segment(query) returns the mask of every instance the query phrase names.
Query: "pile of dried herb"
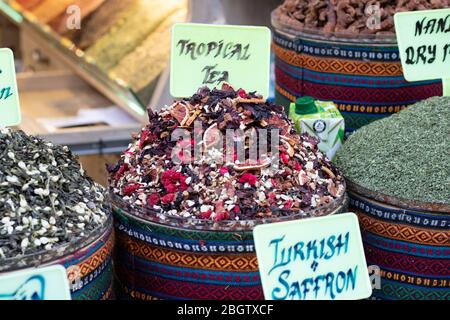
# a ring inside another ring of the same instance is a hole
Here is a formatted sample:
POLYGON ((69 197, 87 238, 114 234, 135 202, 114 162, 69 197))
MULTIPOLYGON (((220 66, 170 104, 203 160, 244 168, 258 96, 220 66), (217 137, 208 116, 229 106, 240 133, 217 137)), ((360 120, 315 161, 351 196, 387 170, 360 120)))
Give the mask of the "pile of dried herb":
POLYGON ((67 147, 54 145, 35 137, 27 135, 21 131, 13 131, 7 128, 0 128, 0 262, 5 259, 41 251, 57 250, 66 244, 88 237, 92 231, 105 223, 108 217, 108 209, 105 202, 105 190, 87 177, 80 165, 67 147))
POLYGON ((381 1, 369 0, 285 0, 283 4, 278 7, 275 12, 278 20, 284 24, 300 29, 317 30, 321 30, 326 33, 369 34, 394 34, 395 30, 393 16, 398 12, 424 10, 439 9, 450 7, 450 0, 385 0, 381 1))
POLYGON ((352 135, 337 155, 336 163, 342 170, 345 177, 358 184, 371 190, 385 194, 411 200, 436 203, 450 204, 450 97, 433 97, 409 107, 399 113, 373 123, 362 128, 352 135))
POLYGON ((149 111, 149 124, 141 130, 117 164, 109 167, 110 183, 113 192, 129 204, 140 209, 146 209, 147 214, 217 221, 228 220, 248 220, 301 214, 328 205, 343 196, 345 189, 342 176, 324 155, 317 148, 318 141, 307 135, 301 136, 296 133, 282 107, 271 104, 255 93, 248 93, 241 89, 236 91, 228 85, 224 85, 221 90, 202 88, 191 98, 178 101, 156 113, 149 111), (267 142, 269 148, 257 159, 250 159, 251 140, 242 138, 237 132, 251 133, 258 131, 260 142, 267 142), (176 129, 184 129, 187 133, 188 138, 178 139, 172 136, 176 129), (226 137, 231 129, 233 144, 231 148, 226 148, 225 139, 217 138, 222 135, 226 137), (196 145, 202 150, 202 156, 193 159, 196 145), (280 138, 271 140, 276 134, 280 138), (271 165, 279 159, 277 166, 271 165), (265 131, 267 136, 260 136, 265 131))

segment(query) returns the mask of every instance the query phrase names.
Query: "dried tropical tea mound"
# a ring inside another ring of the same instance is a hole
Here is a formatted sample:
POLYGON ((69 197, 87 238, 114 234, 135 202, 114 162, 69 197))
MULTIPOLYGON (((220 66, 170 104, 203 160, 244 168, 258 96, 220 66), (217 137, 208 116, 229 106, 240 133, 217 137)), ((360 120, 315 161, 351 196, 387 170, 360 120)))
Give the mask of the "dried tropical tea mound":
POLYGON ((398 12, 437 9, 450 7, 450 0, 386 0, 382 1, 366 0, 285 0, 283 4, 276 9, 275 14, 279 21, 283 24, 299 29, 316 30, 320 30, 326 33, 369 34, 395 34, 394 19, 394 15, 398 12))
POLYGON ((78 162, 66 146, 57 146, 33 136, 28 135, 21 131, 13 131, 7 128, 0 128, 0 266, 3 259, 44 251, 62 251, 66 244, 88 237, 93 231, 106 222, 108 209, 104 203, 105 189, 93 182, 85 173, 78 162))
POLYGON ((426 202, 450 204, 450 97, 434 97, 418 103, 398 113, 363 127, 353 134, 337 154, 336 164, 342 169, 345 177, 356 183, 373 191, 405 199, 426 202))
POLYGON ((248 93, 241 89, 236 91, 228 85, 223 85, 222 90, 202 88, 191 98, 179 101, 157 113, 149 111, 149 124, 139 133, 116 165, 109 167, 111 190, 134 207, 143 208, 150 214, 218 221, 225 220, 245 220, 303 214, 331 203, 342 197, 345 191, 343 179, 338 171, 317 148, 318 141, 308 135, 300 136, 292 128, 292 123, 286 116, 282 107, 271 104, 255 93, 248 93), (260 152, 261 156, 251 158, 251 150, 255 140, 244 138, 242 132, 253 138, 255 131, 259 133, 259 142, 267 145, 266 152, 260 152), (187 137, 177 139, 176 129, 185 130, 187 137), (200 149, 202 155, 195 157, 195 149, 200 149), (231 137, 227 146, 227 138, 231 130, 231 137))

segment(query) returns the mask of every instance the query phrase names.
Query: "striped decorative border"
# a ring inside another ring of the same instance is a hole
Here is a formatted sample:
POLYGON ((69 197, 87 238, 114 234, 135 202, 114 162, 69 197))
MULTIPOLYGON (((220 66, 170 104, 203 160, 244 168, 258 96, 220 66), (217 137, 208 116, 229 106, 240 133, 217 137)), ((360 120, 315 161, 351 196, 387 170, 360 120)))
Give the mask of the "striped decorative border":
POLYGON ((120 210, 115 210, 116 250, 115 257, 118 282, 125 299, 231 299, 263 299, 256 256, 251 232, 228 232, 197 230, 188 230, 149 223, 128 217, 120 210))
POLYGON ((450 259, 450 246, 433 246, 413 243, 402 241, 394 240, 373 234, 369 232, 365 232, 363 236, 364 241, 371 244, 374 247, 381 250, 387 250, 398 253, 414 255, 420 257, 428 257, 440 259, 450 259))
POLYGON ((366 215, 360 211, 356 210, 359 215, 360 226, 367 232, 370 232, 391 239, 410 242, 420 244, 439 246, 448 246, 450 243, 450 231, 433 230, 386 222, 378 220, 366 215))
MULTIPOLYGON (((383 88, 375 84, 371 87, 357 86, 351 86, 343 82, 338 84, 334 83, 320 83, 312 82, 304 76, 300 78, 296 78, 283 71, 278 65, 275 70, 277 84, 289 92, 289 88, 296 91, 290 93, 295 96, 299 94, 306 95, 314 94, 316 99, 331 100, 339 104, 346 104, 351 105, 355 102, 359 105, 363 105, 360 101, 371 101, 366 103, 365 114, 369 111, 368 107, 372 108, 372 113, 382 113, 384 106, 387 112, 389 107, 394 107, 398 105, 410 104, 420 100, 426 99, 432 95, 438 95, 442 94, 442 89, 434 83, 419 85, 418 84, 395 87, 387 87, 383 88)), ((390 113, 386 112, 386 115, 390 113)))
POLYGON ((283 48, 277 45, 273 44, 272 47, 277 58, 286 63, 292 66, 318 72, 325 72, 335 74, 354 75, 356 74, 364 76, 379 76, 381 75, 389 77, 402 77, 403 74, 401 64, 398 60, 391 62, 370 62, 359 60, 345 60, 335 57, 329 58, 319 57, 315 55, 308 55, 283 48))
POLYGON ((136 268, 163 278, 177 280, 193 281, 199 283, 225 286, 233 282, 251 286, 260 285, 260 277, 258 271, 252 272, 246 272, 246 270, 238 270, 234 272, 231 272, 219 270, 210 270, 201 268, 173 266, 155 262, 130 254, 124 253, 120 255, 121 260, 121 264, 128 268, 136 268))
POLYGON ((373 298, 390 299, 450 299, 450 230, 449 225, 450 215, 433 212, 402 209, 367 198, 350 190, 349 194, 350 200, 350 210, 355 212, 358 216, 362 233, 366 258, 368 265, 375 265, 380 268, 381 282, 381 289, 373 292, 373 298))
POLYGON ((326 42, 312 41, 303 39, 293 40, 286 37, 277 32, 273 32, 273 43, 282 47, 293 51, 297 53, 303 53, 316 56, 338 58, 372 61, 397 61, 400 59, 398 49, 396 46, 375 46, 368 48, 365 44, 360 45, 339 43, 332 46, 326 42))
POLYGON ((230 299, 243 300, 264 299, 259 273, 253 238, 251 231, 214 231, 176 228, 142 220, 126 214, 121 209, 114 209, 116 238, 115 268, 119 286, 124 299, 140 299, 144 300, 161 299, 230 299))
POLYGON ((217 254, 199 253, 186 252, 153 246, 145 242, 131 238, 117 230, 118 250, 125 250, 133 256, 158 263, 185 268, 194 268, 221 271, 221 270, 238 272, 240 271, 257 272, 258 268, 256 254, 225 254, 221 253, 217 254))
POLYGON ((215 300, 260 300, 264 299, 261 285, 255 286, 245 286, 233 284, 225 285, 219 285, 205 284, 197 282, 185 281, 178 281, 158 276, 152 273, 147 273, 141 269, 134 269, 132 273, 122 265, 117 267, 121 285, 125 292, 132 292, 141 296, 150 297, 155 297, 161 299, 171 299, 175 300, 182 299, 189 299, 198 300, 202 299, 215 300), (126 284, 133 284, 131 286, 126 284))
POLYGON ((121 224, 128 227, 127 231, 133 230, 139 233, 145 233, 154 235, 156 234, 166 238, 176 238, 182 241, 182 239, 190 240, 209 241, 220 241, 226 243, 232 243, 249 241, 253 244, 253 236, 251 231, 214 231, 176 228, 168 226, 151 223, 132 218, 130 218, 119 209, 115 209, 114 212, 116 228, 121 224))
POLYGON ((442 259, 419 257, 414 255, 398 253, 383 249, 379 249, 365 242, 364 245, 367 263, 370 265, 376 265, 383 269, 389 269, 396 272, 426 276, 427 277, 450 277, 450 259, 442 259))
POLYGON ((354 207, 372 217, 385 221, 397 222, 425 228, 448 230, 450 229, 450 215, 430 212, 425 211, 421 212, 414 210, 402 209, 386 205, 376 201, 358 195, 350 191, 350 200, 349 204, 354 207))
POLYGON ((71 290, 72 299, 77 300, 97 300, 113 298, 112 285, 112 254, 114 243, 114 235, 112 221, 103 235, 98 239, 88 246, 71 255, 60 260, 58 263, 63 265, 66 269, 76 267, 79 273, 80 280, 77 287, 71 290))
POLYGON ((450 291, 446 288, 441 289, 437 290, 435 288, 426 290, 422 287, 412 286, 398 283, 383 279, 382 281, 381 290, 374 291, 374 297, 384 299, 407 300, 450 300, 450 291))
POLYGON ((440 289, 450 288, 450 279, 446 279, 437 277, 434 278, 430 277, 425 277, 395 272, 393 271, 381 270, 380 275, 387 280, 400 283, 406 283, 410 285, 420 286, 425 287, 432 287, 440 289))

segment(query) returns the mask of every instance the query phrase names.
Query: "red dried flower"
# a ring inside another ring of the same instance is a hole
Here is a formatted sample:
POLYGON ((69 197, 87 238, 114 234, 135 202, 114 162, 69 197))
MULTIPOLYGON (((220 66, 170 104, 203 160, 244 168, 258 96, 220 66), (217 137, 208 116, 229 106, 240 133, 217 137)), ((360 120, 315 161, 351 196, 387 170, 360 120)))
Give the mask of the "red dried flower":
POLYGON ((286 153, 282 153, 281 152, 280 157, 283 163, 287 165, 289 162, 290 158, 288 154, 286 153))
POLYGON ((284 209, 290 209, 292 207, 293 203, 293 202, 292 200, 288 200, 284 205, 284 209))
POLYGON ((143 131, 142 131, 139 143, 139 148, 143 148, 147 138, 149 136, 150 132, 149 130, 145 130, 143 131))
POLYGON ((247 98, 247 94, 245 90, 241 89, 240 88, 237 92, 237 94, 239 97, 244 99, 247 98))
POLYGON ((224 212, 216 213, 216 215, 214 217, 214 221, 220 221, 225 220, 229 218, 229 213, 225 211, 224 212))
POLYGON ((302 166, 301 165, 298 161, 294 161, 294 166, 293 166, 295 170, 299 171, 302 170, 302 166))
POLYGON ((162 174, 161 178, 161 182, 167 192, 172 193, 179 191, 183 191, 187 189, 186 178, 188 178, 184 176, 179 172, 177 172, 173 170, 167 170, 162 174))
POLYGON ((116 180, 120 179, 123 175, 128 169, 128 165, 126 164, 124 164, 121 166, 120 167, 116 173, 114 177, 116 180))
POLYGON ((161 201, 165 204, 167 204, 173 202, 175 199, 175 195, 174 193, 170 193, 166 195, 161 198, 161 201))
POLYGON ((255 175, 248 173, 244 173, 239 180, 240 183, 247 183, 251 185, 255 185, 257 181, 257 177, 255 175))
POLYGON ((206 219, 210 219, 211 216, 213 212, 212 210, 209 210, 206 212, 201 213, 201 218, 206 219))
POLYGON ((156 205, 160 202, 160 198, 158 194, 156 193, 152 194, 147 197, 147 204, 152 207, 155 205, 156 205))
POLYGON ((128 184, 123 187, 122 191, 124 195, 129 195, 135 191, 140 188, 140 184, 128 184))
POLYGON ((220 168, 219 172, 220 174, 225 175, 227 173, 229 173, 229 171, 227 167, 223 167, 221 168, 220 168))

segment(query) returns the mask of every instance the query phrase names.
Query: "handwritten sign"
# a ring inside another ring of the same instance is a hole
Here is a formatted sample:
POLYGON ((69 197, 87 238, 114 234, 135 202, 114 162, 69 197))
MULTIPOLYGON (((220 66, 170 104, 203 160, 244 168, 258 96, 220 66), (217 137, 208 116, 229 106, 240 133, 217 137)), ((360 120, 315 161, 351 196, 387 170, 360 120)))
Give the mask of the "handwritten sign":
POLYGON ((444 95, 450 96, 450 9, 442 9, 440 10, 432 10, 398 13, 394 16, 397 38, 404 75, 406 80, 411 81, 417 81, 439 79, 443 79, 444 91, 444 95))
POLYGON ((357 216, 351 213, 256 226, 254 230, 254 237, 259 267, 265 298, 269 300, 350 300, 368 298, 372 292, 371 284, 364 254, 357 216))
POLYGON ((32 269, 8 273, 4 275, 0 276, 0 300, 71 300, 70 290, 65 268, 61 264, 47 267, 32 269))
POLYGON ((13 52, 7 48, 2 48, 0 51, 0 126, 14 126, 19 124, 21 120, 20 106, 18 93, 14 60, 13 52))
POLYGON ((271 34, 269 29, 265 27, 232 26, 180 23, 175 25, 172 30, 171 48, 171 70, 170 87, 171 95, 175 97, 188 97, 194 94, 200 87, 205 85, 211 88, 220 87, 222 82, 227 82, 237 88, 242 88, 248 91, 256 91, 265 97, 269 95, 270 72, 270 50, 271 34))

